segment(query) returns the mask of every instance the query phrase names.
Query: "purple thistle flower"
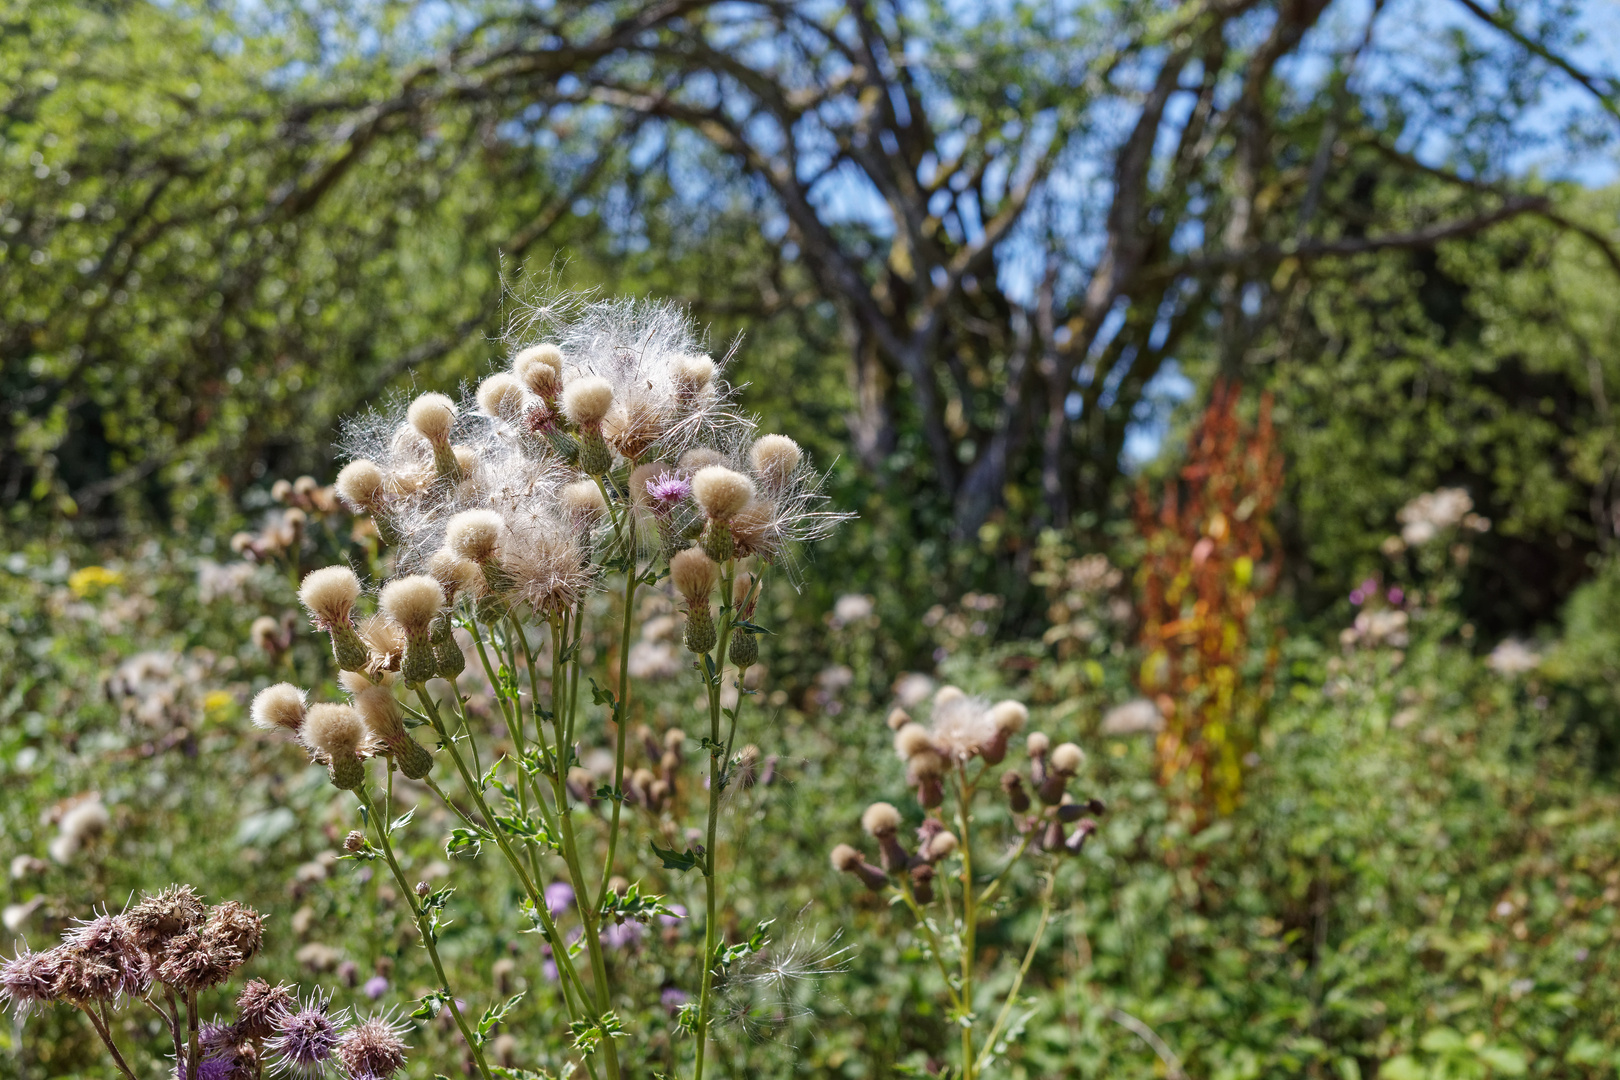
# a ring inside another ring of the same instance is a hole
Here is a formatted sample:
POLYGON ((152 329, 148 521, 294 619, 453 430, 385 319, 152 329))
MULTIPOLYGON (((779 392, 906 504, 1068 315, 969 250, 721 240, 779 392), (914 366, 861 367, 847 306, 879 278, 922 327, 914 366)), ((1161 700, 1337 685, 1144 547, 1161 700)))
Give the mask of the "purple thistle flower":
POLYGON ((639 922, 629 921, 605 927, 599 935, 604 946, 612 950, 627 949, 635 945, 644 933, 644 928, 639 922))
POLYGON ((362 991, 369 999, 375 1001, 387 993, 390 985, 386 977, 379 975, 374 975, 363 984, 362 991))
POLYGON ((677 1013, 682 1005, 689 1001, 689 995, 678 988, 673 986, 664 988, 661 992, 660 999, 662 1006, 672 1014, 677 1013))
POLYGON ((646 485, 647 497, 657 510, 666 511, 691 494, 691 481, 673 472, 667 472, 649 480, 646 485))
POLYGON ((558 881, 546 885, 543 891, 544 901, 548 912, 554 920, 572 904, 575 898, 574 890, 568 883, 558 881))
POLYGON ((272 1067, 277 1072, 307 1077, 324 1075, 347 1019, 344 1012, 329 1016, 329 997, 316 990, 296 1010, 284 1009, 275 1017, 275 1034, 265 1041, 266 1049, 276 1057, 272 1067))
MULTIPOLYGON (((239 1070, 233 1057, 219 1056, 205 1057, 198 1063, 197 1080, 237 1080, 239 1070)), ((180 1075, 185 1075, 182 1069, 180 1075)))
POLYGON ((1352 605, 1358 607, 1362 605, 1365 599, 1364 595, 1359 588, 1352 591, 1349 595, 1349 600, 1352 605))
POLYGON ((1394 606, 1400 606, 1404 600, 1404 592, 1399 586, 1394 586, 1389 589, 1386 595, 1389 603, 1394 606))

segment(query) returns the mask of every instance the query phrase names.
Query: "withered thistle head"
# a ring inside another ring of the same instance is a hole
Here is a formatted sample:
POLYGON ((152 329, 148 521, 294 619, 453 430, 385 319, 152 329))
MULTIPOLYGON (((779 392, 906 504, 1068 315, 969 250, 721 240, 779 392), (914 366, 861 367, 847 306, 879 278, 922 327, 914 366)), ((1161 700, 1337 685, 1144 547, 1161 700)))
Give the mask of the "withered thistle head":
POLYGON ((404 1068, 408 1046, 403 1037, 404 1028, 385 1014, 377 1014, 368 1018, 342 1034, 336 1045, 336 1054, 350 1080, 388 1080, 404 1068))
POLYGON ((207 908, 192 886, 175 884, 153 895, 146 895, 123 916, 138 947, 155 957, 165 953, 174 939, 201 926, 207 916, 207 908))
POLYGON ((0 963, 0 1005, 9 1006, 17 1016, 21 1016, 60 999, 62 995, 59 990, 64 962, 64 955, 61 948, 39 953, 25 947, 19 947, 15 956, 0 963))
POLYGON ((277 1017, 282 1013, 294 1010, 298 1003, 293 987, 287 984, 270 985, 267 981, 254 979, 246 983, 237 997, 237 1027, 246 1037, 264 1039, 275 1033, 277 1017))

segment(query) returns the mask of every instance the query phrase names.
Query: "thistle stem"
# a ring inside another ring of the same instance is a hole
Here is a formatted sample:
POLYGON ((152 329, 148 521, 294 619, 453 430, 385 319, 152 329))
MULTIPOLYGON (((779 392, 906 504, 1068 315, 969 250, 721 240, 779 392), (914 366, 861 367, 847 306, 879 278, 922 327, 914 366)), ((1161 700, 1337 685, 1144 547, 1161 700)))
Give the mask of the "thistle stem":
POLYGON ((973 969, 975 954, 977 909, 972 872, 972 846, 970 832, 972 791, 968 783, 964 766, 958 763, 957 772, 959 797, 958 808, 958 821, 961 834, 963 927, 962 936, 960 1014, 962 1057, 962 1080, 975 1080, 976 1064, 973 1053, 973 969))
POLYGON ((718 814, 727 765, 724 748, 720 741, 720 699, 727 654, 733 621, 732 596, 734 565, 729 560, 722 575, 721 623, 717 637, 714 668, 705 672, 708 689, 710 721, 710 774, 705 852, 702 863, 706 889, 705 941, 695 1051, 694 1080, 702 1080, 709 1025, 711 1020, 714 958, 718 941, 718 896, 716 867, 718 814))
POLYGON ((980 1051, 980 1058, 974 1065, 975 1074, 983 1069, 989 1062, 997 1038, 1015 1005, 1018 993, 1036 954, 1052 911, 1055 876, 1049 879, 1043 893, 1041 913, 1032 939, 1004 1004, 980 1051))
POLYGON ((426 915, 419 903, 414 889, 408 882, 393 852, 387 822, 378 815, 367 788, 362 784, 355 792, 376 828, 382 850, 395 880, 408 903, 438 980, 440 989, 447 998, 452 1016, 470 1051, 473 1055, 481 1077, 485 1080, 491 1080, 491 1074, 479 1045, 461 1013, 437 950, 435 938, 426 915))
POLYGON ((199 1034, 200 1022, 197 1003, 197 992, 192 988, 186 992, 188 1036, 188 1049, 187 1074, 188 1080, 196 1080, 199 1066, 199 1034))
POLYGON ((613 710, 616 733, 613 803, 608 838, 608 848, 595 907, 599 911, 603 904, 612 874, 618 844, 623 797, 623 780, 628 722, 628 702, 629 688, 628 659, 633 618, 633 605, 640 576, 633 561, 627 571, 620 641, 618 693, 613 710))
POLYGON ((85 1004, 76 1000, 72 1003, 87 1016, 101 1041, 106 1045, 119 1071, 129 1080, 137 1080, 118 1048, 111 1034, 110 1027, 105 1018, 105 1003, 100 1006, 104 1014, 99 1018, 93 1010, 85 1004))

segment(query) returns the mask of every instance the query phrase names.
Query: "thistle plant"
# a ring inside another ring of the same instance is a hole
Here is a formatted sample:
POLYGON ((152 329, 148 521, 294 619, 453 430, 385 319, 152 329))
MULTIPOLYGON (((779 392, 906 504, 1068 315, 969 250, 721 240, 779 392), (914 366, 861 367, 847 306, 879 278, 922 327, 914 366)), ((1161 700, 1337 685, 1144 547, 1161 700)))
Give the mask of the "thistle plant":
POLYGON ((619 1016, 620 1003, 661 991, 618 984, 607 952, 628 930, 684 911, 627 874, 698 874, 705 939, 696 984, 682 991, 681 1026, 695 1035, 691 1074, 702 1077, 718 979, 740 957, 766 943, 762 931, 733 944, 722 939, 725 865, 720 860, 719 816, 725 793, 754 762, 736 748, 761 628, 753 619, 767 582, 793 574, 795 549, 826 534, 842 516, 825 509, 819 478, 792 439, 765 433, 736 411, 719 363, 699 351, 690 321, 668 304, 569 301, 532 311, 514 333, 513 359, 458 401, 434 392, 370 413, 345 432, 351 459, 336 478, 336 492, 391 548, 392 574, 371 593, 349 566, 329 566, 306 575, 299 594, 316 630, 328 636, 347 700, 310 704, 306 690, 284 683, 262 691, 252 707, 256 724, 292 736, 357 801, 364 825, 347 843, 349 857, 384 861, 406 899, 438 983, 422 1011, 449 1010, 481 1077, 494 1075, 483 1044, 517 999, 491 1003, 478 1020, 464 1013, 437 947, 452 891, 410 882, 395 849, 411 815, 389 821, 396 775, 422 785, 457 821, 445 844, 449 854, 496 853, 525 898, 523 910, 538 936, 536 961, 556 966, 569 1045, 591 1076, 623 1074, 622 1046, 638 1037, 619 1016), (693 748, 682 728, 630 739, 631 641, 642 591, 672 591, 685 615, 684 640, 707 707, 691 723, 704 778, 682 775, 693 748), (496 738, 469 706, 471 688, 482 681, 492 696, 496 738), (592 746, 611 753, 611 778, 600 784, 580 764, 592 746), (618 644, 599 684, 590 652, 605 629, 618 644), (683 832, 675 815, 696 802, 702 814, 683 832))
POLYGON ((904 709, 894 709, 887 719, 921 818, 913 826, 895 805, 877 801, 866 808, 859 824, 877 850, 876 864, 858 847, 842 842, 830 852, 831 864, 907 910, 924 945, 923 953, 937 968, 943 983, 948 1015, 960 1033, 959 1060, 953 1075, 964 1080, 980 1077, 1005 1050, 1020 990, 1040 948, 1054 906, 1058 861, 1081 853, 1104 807, 1098 799, 1078 800, 1068 789, 1086 761, 1080 746, 1067 742, 1056 745, 1039 731, 1024 736, 1024 769, 1008 759, 1011 745, 1028 723, 1028 709, 1016 701, 989 702, 947 685, 934 695, 929 725, 917 724, 904 709), (1020 864, 1032 864, 1041 885, 1036 928, 1003 1000, 988 1000, 978 933, 982 924, 1011 905, 1009 881, 1020 864))
POLYGON ((63 1003, 85 1014, 124 1079, 137 1080, 137 1073, 119 1042, 113 1012, 122 1005, 144 1004, 155 1014, 171 1042, 177 1080, 260 1080, 267 1072, 306 1076, 323 1075, 335 1061, 351 1080, 389 1080, 405 1066, 404 1027, 385 1013, 351 1021, 346 1011, 332 1011, 329 997, 317 989, 301 999, 293 986, 250 980, 236 994, 234 1021, 201 1020, 203 995, 222 987, 262 949, 264 919, 256 910, 231 900, 209 907, 191 886, 174 885, 143 898, 119 914, 102 913, 71 928, 56 947, 39 953, 20 946, 10 959, 0 960, 0 1002, 20 1016, 63 1003))

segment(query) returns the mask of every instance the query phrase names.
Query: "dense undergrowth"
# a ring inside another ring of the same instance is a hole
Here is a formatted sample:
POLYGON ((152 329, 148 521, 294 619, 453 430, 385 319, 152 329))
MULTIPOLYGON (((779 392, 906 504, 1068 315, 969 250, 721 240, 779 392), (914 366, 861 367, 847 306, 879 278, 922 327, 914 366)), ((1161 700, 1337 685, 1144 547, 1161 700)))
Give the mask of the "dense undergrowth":
MULTIPOLYGON (((1130 730, 1136 653, 1122 637, 1121 578, 1094 558, 1077 576, 1100 586, 1094 620, 1070 610, 1044 641, 990 644, 993 603, 972 596, 930 614, 942 661, 929 678, 1029 702, 1034 725, 1088 749, 1082 784, 1109 805, 1096 841, 1059 870, 1054 929, 1024 985, 1006 1076, 1368 1077, 1611 1076, 1619 1065, 1620 797, 1601 766, 1598 689, 1563 676, 1573 642, 1554 645, 1541 671, 1503 656, 1481 661, 1443 606, 1415 614, 1404 646, 1288 638, 1240 807, 1202 829, 1156 780, 1152 738, 1130 730)), ((249 623, 293 609, 292 577, 283 569, 187 556, 154 546, 132 557, 78 565, 40 549, 15 553, 4 566, 0 739, 9 936, 39 947, 100 904, 117 909, 142 888, 188 880, 212 899, 238 898, 268 913, 267 946, 253 973, 332 986, 341 1006, 411 1009, 432 983, 406 909, 374 864, 336 858, 356 816, 317 768, 245 723, 252 692, 293 672, 311 684, 333 676, 320 641, 301 634, 274 659, 247 637, 249 623), (73 812, 94 794, 107 814, 73 812)), ((882 629, 861 597, 828 616, 829 665, 816 680, 772 682, 772 652, 796 647, 791 634, 764 639, 757 782, 730 797, 722 842, 737 863, 732 936, 772 918, 772 947, 725 981, 717 1068, 728 1075, 890 1076, 934 1071, 951 1039, 937 984, 905 917, 827 866, 827 850, 877 797, 905 806, 905 778, 882 719, 897 697, 918 698, 929 684, 873 660, 882 629)), ((496 1030, 494 1057, 557 1068, 564 1043, 554 976, 504 936, 522 898, 481 858, 451 857, 425 840, 403 853, 409 874, 454 889, 441 950, 467 986, 528 993, 496 1030)), ((610 943, 613 964, 640 966, 636 984, 667 989, 619 1010, 656 1036, 638 1075, 672 1071, 678 1054, 674 1017, 699 948, 690 920, 672 919, 610 943)), ((57 1009, 0 1028, 0 1076, 104 1076, 102 1048, 78 1013, 57 1009)), ((1032 930, 1034 877, 1017 877, 980 932, 992 949, 1022 952, 1032 930)), ((442 1019, 416 1025, 410 1075, 455 1074, 460 1042, 442 1019)), ((675 679, 640 699, 634 720, 658 731, 680 723, 697 705, 675 679)), ((692 908, 691 886, 638 851, 632 877, 692 908)), ((651 673, 676 662, 655 616, 640 648, 651 673)), ((1571 620, 1601 621, 1602 582, 1576 602, 1571 620)), ((615 643, 587 642, 589 664, 608 665, 615 643)), ((130 1042, 161 1052, 155 1033, 129 1028, 130 1042)), ((165 1066, 149 1055, 136 1070, 154 1076, 165 1066)), ((399 811, 417 797, 402 785, 399 811)))

